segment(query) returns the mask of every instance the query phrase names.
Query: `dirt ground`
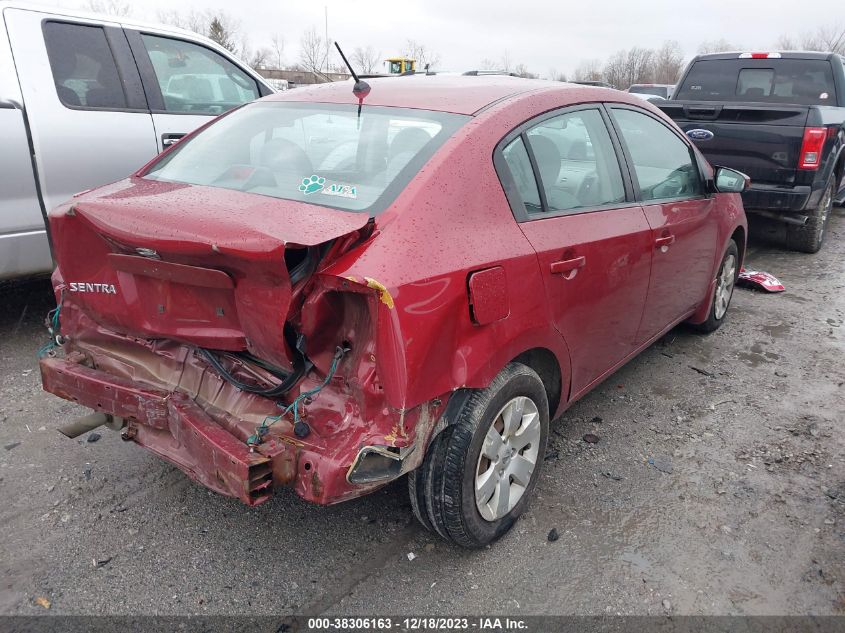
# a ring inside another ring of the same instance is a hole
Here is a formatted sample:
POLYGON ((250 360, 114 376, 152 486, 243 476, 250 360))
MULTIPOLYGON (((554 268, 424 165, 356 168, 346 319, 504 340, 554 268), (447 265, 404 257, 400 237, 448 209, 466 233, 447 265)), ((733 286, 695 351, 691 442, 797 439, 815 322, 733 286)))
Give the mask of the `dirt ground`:
POLYGON ((746 264, 776 274, 789 289, 779 296, 736 290, 728 324, 712 336, 700 336, 678 327, 553 423, 545 469, 530 509, 502 541, 480 552, 461 551, 440 541, 413 522, 404 479, 367 498, 328 508, 311 506, 286 491, 254 510, 204 490, 171 466, 104 429, 98 442, 65 439, 55 428, 85 411, 41 391, 35 353, 47 338, 41 324, 53 301, 46 281, 0 286, 0 614, 33 614, 55 614, 516 614, 844 614, 845 606, 845 211, 837 208, 823 252, 815 256, 784 252, 776 227, 757 226, 746 264), (587 432, 599 436, 595 445, 581 439, 587 432), (546 538, 552 527, 561 535, 555 543, 546 538))

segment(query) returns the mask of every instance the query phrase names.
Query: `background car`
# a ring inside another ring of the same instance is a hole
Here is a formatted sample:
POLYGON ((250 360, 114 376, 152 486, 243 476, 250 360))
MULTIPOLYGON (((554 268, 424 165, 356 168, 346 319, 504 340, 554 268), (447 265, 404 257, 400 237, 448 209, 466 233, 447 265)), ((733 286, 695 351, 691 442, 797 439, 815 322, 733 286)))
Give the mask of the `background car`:
POLYGON ((422 525, 465 547, 481 547, 505 533, 527 505, 543 464, 549 421, 679 322, 712 332, 724 322, 745 248, 746 223, 739 195, 748 178, 727 168, 714 171, 686 137, 654 107, 622 92, 507 77, 433 77, 415 81, 412 94, 403 79, 374 79, 362 105, 347 83, 296 89, 238 109, 184 140, 133 177, 76 197, 50 214, 59 265, 53 279, 59 307, 51 317, 64 357, 41 359, 44 389, 96 410, 68 435, 106 422, 211 488, 254 505, 268 500, 276 486, 289 486, 309 501, 328 505, 363 495, 407 473, 412 506, 422 525))
POLYGON ((690 62, 679 83, 677 94, 659 107, 676 121, 711 161, 743 171, 751 177, 753 184, 742 196, 747 211, 785 223, 787 246, 795 250, 814 254, 821 248, 834 204, 845 204, 845 57, 831 53, 809 52, 736 52, 699 55, 690 62))
POLYGON ((665 99, 671 98, 675 90, 675 85, 671 84, 633 84, 628 88, 628 92, 632 94, 643 94, 659 96, 665 99))
POLYGON ((165 25, 146 24, 122 18, 14 2, 0 2, 0 171, 0 279, 49 274, 54 267, 46 224, 47 212, 77 193, 127 176, 181 137, 229 109, 273 92, 263 79, 224 48, 192 32, 165 25))

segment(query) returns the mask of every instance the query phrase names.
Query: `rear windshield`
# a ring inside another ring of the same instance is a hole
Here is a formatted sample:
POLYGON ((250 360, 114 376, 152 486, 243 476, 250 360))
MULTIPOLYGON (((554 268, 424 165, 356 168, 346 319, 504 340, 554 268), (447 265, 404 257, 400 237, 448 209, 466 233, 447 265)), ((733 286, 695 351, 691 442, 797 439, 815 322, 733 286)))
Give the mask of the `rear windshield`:
POLYGON ((719 59, 715 60, 702 60, 695 62, 676 94, 674 99, 711 101, 782 103, 809 105, 836 105, 836 95, 831 66, 827 60, 787 59, 719 59))
POLYGON ((364 106, 359 117, 357 106, 268 102, 258 102, 246 106, 223 117, 196 136, 178 145, 144 174, 146 178, 245 191, 273 197, 306 202, 356 212, 376 213, 386 208, 434 153, 469 117, 460 115, 422 110, 364 106))
POLYGON ((627 92, 637 94, 643 94, 659 96, 666 98, 670 95, 667 86, 664 86, 632 85, 627 92))

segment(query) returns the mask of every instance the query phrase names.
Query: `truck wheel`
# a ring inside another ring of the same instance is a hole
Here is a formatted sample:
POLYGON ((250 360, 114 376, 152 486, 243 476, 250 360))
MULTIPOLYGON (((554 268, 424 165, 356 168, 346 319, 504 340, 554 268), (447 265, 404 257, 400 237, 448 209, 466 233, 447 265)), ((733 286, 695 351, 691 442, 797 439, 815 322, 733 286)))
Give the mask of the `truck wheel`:
MULTIPOLYGON (((549 422, 548 400, 544 386, 536 372, 521 363, 509 363, 486 389, 473 390, 461 407, 452 423, 438 435, 432 443, 423 465, 413 480, 409 477, 413 506, 425 506, 427 522, 444 538, 464 547, 479 548, 491 543, 507 532, 525 509, 538 479, 545 452, 549 422)), ((415 512, 422 523, 427 525, 419 510, 415 512)))
POLYGON ((834 192, 834 183, 830 182, 826 188, 817 207, 810 213, 807 223, 803 226, 787 225, 787 245, 789 249, 807 253, 815 253, 819 251, 822 245, 827 224, 833 204, 834 192))
POLYGON ((716 277, 716 283, 707 320, 702 323, 693 325, 696 330, 705 333, 713 332, 720 327, 726 318, 739 270, 739 263, 738 248, 734 240, 730 240, 716 277))

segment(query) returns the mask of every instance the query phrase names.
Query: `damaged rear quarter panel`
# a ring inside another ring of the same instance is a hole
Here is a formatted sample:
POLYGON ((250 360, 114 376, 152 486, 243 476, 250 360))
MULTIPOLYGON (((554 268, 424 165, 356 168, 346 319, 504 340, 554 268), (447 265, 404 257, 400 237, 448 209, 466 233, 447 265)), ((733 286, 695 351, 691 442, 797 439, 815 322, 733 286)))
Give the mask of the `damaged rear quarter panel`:
POLYGON ((496 142, 522 120, 519 112, 492 109, 466 125, 437 153, 383 215, 377 216, 377 232, 366 244, 347 253, 323 271, 321 276, 350 281, 359 293, 368 288, 376 315, 374 359, 388 407, 406 411, 462 387, 485 387, 507 362, 529 349, 540 347, 552 351, 560 363, 565 392, 570 363, 565 343, 552 325, 535 254, 512 215, 491 159, 496 142), (468 279, 471 273, 495 266, 502 266, 511 309, 507 317, 482 326, 472 323, 468 295, 468 279))

